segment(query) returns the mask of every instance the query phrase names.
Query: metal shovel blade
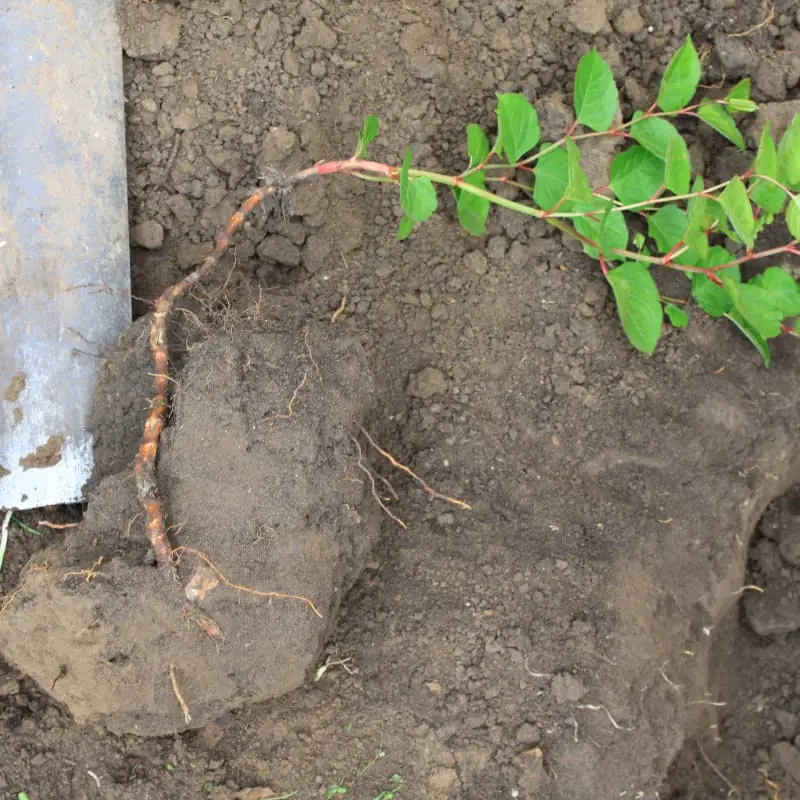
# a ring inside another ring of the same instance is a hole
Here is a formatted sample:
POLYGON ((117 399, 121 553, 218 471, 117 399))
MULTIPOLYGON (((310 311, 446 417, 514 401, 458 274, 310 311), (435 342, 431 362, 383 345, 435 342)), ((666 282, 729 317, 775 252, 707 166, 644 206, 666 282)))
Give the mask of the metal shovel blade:
POLYGON ((92 443, 87 424, 101 360, 131 320, 122 62, 115 3, 108 0, 28 0, 0 4, 0 507, 21 509, 79 501, 92 469, 92 443))

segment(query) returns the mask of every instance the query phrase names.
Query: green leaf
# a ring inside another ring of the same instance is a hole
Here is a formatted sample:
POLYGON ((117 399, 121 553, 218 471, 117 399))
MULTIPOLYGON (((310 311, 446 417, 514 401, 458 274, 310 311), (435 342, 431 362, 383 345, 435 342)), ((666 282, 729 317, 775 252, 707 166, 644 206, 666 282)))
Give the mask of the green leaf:
MULTIPOLYGON (((537 160, 535 170, 534 194, 533 194, 535 205, 544 210, 552 210, 565 195, 569 182, 569 176, 568 157, 565 149, 558 147, 547 152, 537 160)), ((566 212, 566 202, 559 207, 566 212)), ((543 151, 550 145, 543 145, 543 151)))
MULTIPOLYGON (((460 191, 457 200, 457 211, 459 220, 463 228, 475 237, 485 234, 486 222, 490 208, 490 201, 483 197, 478 196, 467 191, 460 191)), ((485 188, 483 171, 479 171, 464 178, 464 182, 481 188, 485 188)))
POLYGON ((700 194, 704 191, 704 182, 702 176, 697 175, 691 187, 691 192, 695 195, 688 200, 687 207, 690 226, 695 226, 703 230, 710 228, 714 221, 714 216, 710 213, 709 208, 708 198, 700 194))
POLYGON ((611 260, 623 260, 625 256, 617 255, 612 250, 617 249, 626 249, 628 242, 629 234, 626 221, 623 213, 617 210, 609 203, 601 222, 599 243, 600 251, 605 258, 611 260))
POLYGON ((379 120, 377 116, 373 115, 368 115, 364 119, 358 141, 356 151, 356 157, 362 157, 366 154, 368 145, 377 137, 379 129, 379 120))
MULTIPOLYGON (((689 199, 687 206, 687 228, 684 234, 684 241, 697 255, 703 262, 708 256, 709 250, 707 230, 714 221, 708 211, 708 199, 695 193, 695 196, 689 199)), ((703 192, 704 187, 702 176, 697 176, 691 188, 693 193, 703 192)))
POLYGON ((758 109, 758 105, 754 102, 748 99, 741 99, 733 98, 728 101, 727 106, 729 113, 750 113, 754 112, 758 109))
POLYGON ((686 254, 677 258, 675 263, 684 263, 689 264, 694 263, 694 258, 695 254, 700 260, 704 260, 707 256, 709 248, 708 236, 704 231, 694 227, 688 227, 684 235, 684 242, 689 249, 686 254))
POLYGON ((724 99, 729 102, 736 101, 750 101, 751 79, 749 78, 745 78, 737 83, 728 93, 724 99))
POLYGON ((686 328, 689 323, 689 315, 684 309, 672 303, 667 303, 664 308, 666 315, 673 326, 677 328, 686 328))
POLYGON ((760 286, 772 293, 779 308, 783 318, 792 317, 800 315, 800 286, 792 275, 780 267, 769 267, 758 277, 760 286))
POLYGON ((581 58, 575 75, 574 92, 574 105, 577 122, 595 131, 605 131, 610 128, 619 105, 618 92, 611 69, 597 51, 595 48, 581 58))
POLYGON ((587 178, 580 165, 581 155, 580 150, 571 139, 566 139, 566 148, 568 160, 568 184, 565 193, 566 198, 570 200, 581 201, 589 201, 592 197, 592 192, 587 178))
POLYGON ((483 163, 486 158, 489 154, 490 149, 488 137, 481 127, 473 123, 467 124, 467 148, 469 160, 469 168, 471 169, 483 163))
POLYGON ((749 250, 753 248, 755 236, 755 221, 751 204, 744 184, 738 176, 734 176, 720 195, 718 199, 724 209, 733 228, 749 250))
POLYGON ((713 317, 721 317, 730 311, 733 305, 730 297, 724 286, 714 283, 704 275, 693 275, 693 281, 693 295, 696 301, 706 313, 713 317))
POLYGON ((665 173, 665 164, 642 146, 635 145, 620 153, 613 159, 610 169, 610 186, 619 201, 625 205, 630 205, 647 201, 654 197, 662 187, 665 173))
POLYGON ((414 220, 406 214, 402 217, 396 235, 396 240, 399 241, 405 240, 413 231, 415 224, 414 220))
POLYGON ((752 327, 737 311, 733 310, 724 316, 736 325, 736 326, 754 346, 761 356, 765 366, 769 367, 771 360, 771 353, 767 341, 756 331, 752 327))
POLYGON ((721 276, 733 303, 733 308, 744 321, 748 323, 750 327, 764 339, 774 338, 780 334, 783 317, 777 298, 767 289, 762 286, 751 284, 745 284, 731 280, 725 276, 721 276))
POLYGON ((701 73, 700 61, 690 36, 687 36, 683 44, 673 56, 668 65, 660 84, 657 100, 657 104, 661 110, 666 112, 679 110, 689 104, 697 89, 701 73))
POLYGON ((667 188, 676 194, 686 194, 691 178, 691 163, 687 146, 675 127, 665 119, 658 117, 646 117, 638 110, 633 116, 634 121, 630 129, 631 136, 648 151, 666 163, 664 182, 667 188))
POLYGON ((666 162, 669 142, 672 137, 681 137, 676 128, 668 121, 660 117, 645 117, 642 111, 636 111, 633 115, 630 130, 632 138, 661 160, 666 162))
MULTIPOLYGON (((691 277, 692 294, 699 305, 712 317, 721 317, 731 310, 733 305, 730 295, 724 285, 716 284, 703 274, 693 273, 691 277)), ((710 249, 708 259, 699 266, 710 267, 719 266, 733 260, 734 256, 723 247, 715 246, 710 249)), ((717 271, 717 276, 721 279, 726 278, 731 281, 740 282, 740 269, 737 265, 717 271)))
POLYGON ((800 195, 793 195, 790 199, 786 212, 785 219, 787 227, 793 239, 800 240, 800 195))
POLYGON ((677 195, 682 195, 688 192, 691 180, 691 162, 688 149, 682 137, 678 135, 669 140, 668 145, 665 172, 665 184, 668 189, 677 195))
POLYGON ((686 213, 674 205, 670 204, 663 206, 648 218, 648 231, 662 253, 667 253, 675 247, 683 238, 688 225, 686 213))
POLYGON ((709 213, 711 216, 715 225, 714 230, 722 233, 735 241, 740 241, 738 236, 729 224, 725 210, 718 199, 709 197, 707 200, 709 213))
POLYGON ((412 149, 408 147, 400 172, 400 200, 406 215, 416 222, 422 222, 426 220, 435 212, 438 203, 435 188, 429 178, 425 177, 410 178, 410 166, 412 158, 412 149))
POLYGON ((582 202, 574 204, 572 211, 583 212, 585 216, 573 218, 573 224, 578 233, 595 243, 597 247, 583 243, 584 251, 593 258, 599 258, 600 253, 612 260, 623 258, 610 252, 614 249, 624 250, 627 246, 629 235, 623 212, 613 209, 613 205, 610 200, 599 198, 593 198, 588 202, 582 202))
POLYGON ((658 289, 647 267, 639 262, 626 262, 608 272, 607 278, 614 295, 623 329, 632 345, 637 349, 649 355, 653 353, 661 336, 663 320, 663 313, 658 289))
MULTIPOLYGON (((786 200, 786 193, 778 186, 768 181, 755 177, 750 180, 750 195, 751 201, 761 208, 772 213, 780 213, 786 200)), ((770 132, 770 124, 767 120, 762 131, 754 165, 755 173, 777 180, 778 174, 778 158, 775 144, 770 132)))
POLYGON ((539 142, 541 135, 537 112, 524 95, 517 93, 498 94, 497 116, 498 120, 498 135, 494 150, 503 149, 510 164, 515 164, 539 142))
POLYGON ((730 113, 751 113, 757 110, 759 106, 750 99, 751 79, 745 78, 735 85, 728 93, 725 98, 730 113))
POLYGON ((329 800, 334 797, 344 795, 348 792, 347 788, 339 785, 330 786, 325 795, 325 800, 329 800))
POLYGON ((778 165, 778 178, 780 182, 794 190, 800 189, 800 113, 797 113, 789 127, 785 132, 777 149, 778 165))
POLYGON ((744 138, 738 129, 734 120, 722 104, 708 100, 703 100, 697 110, 698 116, 702 119, 711 127, 734 144, 741 150, 745 150, 746 146, 744 138))

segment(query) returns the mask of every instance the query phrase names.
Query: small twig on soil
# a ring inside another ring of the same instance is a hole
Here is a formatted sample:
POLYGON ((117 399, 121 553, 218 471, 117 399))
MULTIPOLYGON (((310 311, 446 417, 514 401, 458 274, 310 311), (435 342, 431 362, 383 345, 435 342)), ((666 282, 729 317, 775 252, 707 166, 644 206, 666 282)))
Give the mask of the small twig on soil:
POLYGON ((730 596, 736 596, 741 594, 747 591, 755 591, 763 594, 765 591, 763 588, 756 585, 746 585, 735 591, 730 593, 730 596))
POLYGON ((677 691, 681 691, 683 687, 670 679, 665 673, 664 668, 670 662, 664 662, 664 664, 657 668, 659 672, 667 684, 669 685, 677 691))
POLYGON ((173 664, 170 664, 169 669, 170 678, 173 692, 179 704, 184 716, 184 720, 187 725, 190 723, 192 718, 187 704, 181 693, 178 683, 175 668, 173 664))
POLYGON ((63 582, 70 577, 84 577, 86 583, 90 583, 95 577, 109 577, 98 570, 105 558, 101 556, 95 560, 90 568, 77 571, 73 571, 65 573, 60 580, 63 582))
POLYGON ((529 667, 527 657, 524 660, 524 668, 527 673, 531 676, 535 678, 553 678, 555 674, 549 673, 542 673, 531 670, 529 667))
POLYGON ((95 782, 98 789, 100 789, 101 785, 101 779, 96 773, 91 770, 87 770, 87 775, 92 778, 95 782))
POLYGON ((292 418, 294 414, 293 407, 298 398, 300 392, 307 382, 308 377, 308 373, 304 372, 303 376, 299 383, 295 388, 292 395, 287 404, 287 414, 280 414, 276 415, 276 418, 282 420, 287 420, 292 418))
POLYGON ((359 428, 371 446, 392 464, 392 466, 404 472, 420 484, 426 493, 433 497, 454 505, 465 510, 471 510, 472 506, 463 501, 443 494, 435 490, 408 467, 398 461, 389 453, 380 447, 366 430, 361 425, 359 428))
POLYGON ((598 710, 604 711, 613 727, 617 730, 627 732, 631 732, 635 730, 635 727, 625 727, 616 722, 616 721, 608 709, 605 705, 595 705, 583 704, 577 706, 577 708, 597 711, 598 710))
POLYGON ((388 479, 383 476, 379 474, 375 473, 375 477, 386 487, 390 494, 391 498, 395 501, 399 501, 399 496, 398 494, 388 479))
MULTIPOLYGON (((39 520, 37 523, 38 526, 58 530, 71 529, 79 526, 80 523, 75 522, 73 523, 54 523, 44 520, 39 520)), ((31 528, 31 532, 34 532, 39 535, 41 533, 31 528)))
POLYGON ((574 717, 570 717, 566 719, 567 724, 572 726, 574 730, 573 735, 573 740, 576 744, 579 742, 578 733, 578 722, 574 717))
POLYGON ((136 521, 141 515, 141 512, 138 512, 129 522, 126 528, 126 531, 123 538, 129 538, 133 525, 136 521))
POLYGON ((734 794, 738 797, 742 796, 740 791, 731 783, 719 769, 710 759, 705 752, 698 738, 696 742, 699 751, 704 761, 712 770, 719 779, 723 781, 730 791, 730 794, 734 794))
POLYGON ((175 563, 175 558, 187 553, 193 555, 205 563, 215 574, 222 583, 232 589, 264 598, 270 598, 300 601, 309 607, 317 617, 322 618, 322 614, 312 600, 304 596, 283 593, 272 591, 267 592, 254 589, 237 584, 227 579, 221 571, 204 553, 192 548, 181 546, 172 551, 170 562, 175 563))
POLYGON ((715 707, 724 707, 728 704, 726 702, 705 700, 694 700, 692 701, 688 701, 686 705, 707 705, 715 707))
POLYGON ((2 568, 8 540, 9 528, 13 513, 10 508, 5 514, 0 531, 0 571, 2 568))
POLYGON ((312 351, 309 340, 310 336, 310 329, 306 327, 304 334, 304 343, 308 357, 316 372, 320 384, 324 383, 323 382, 320 369, 312 351))
POLYGON ((404 529, 408 529, 403 520, 393 514, 386 506, 378 494, 374 476, 371 470, 365 464, 363 460, 363 452, 357 438, 350 436, 357 450, 357 466, 368 478, 371 488, 372 496, 386 515, 404 529))
POLYGON ((220 626, 211 616, 200 609, 196 604, 191 602, 184 604, 183 611, 186 618, 198 625, 205 634, 214 641, 218 648, 220 642, 225 641, 225 636, 220 626))
POLYGON ((343 670, 351 676, 355 674, 354 670, 346 665, 353 659, 349 657, 344 659, 332 660, 328 656, 326 660, 315 672, 314 680, 317 682, 323 677, 330 668, 337 666, 341 666, 343 670))
POLYGON ((771 800, 780 800, 780 785, 770 779, 768 773, 762 767, 758 771, 764 782, 773 792, 771 800))
POLYGON ((764 0, 763 9, 765 15, 761 22, 743 31, 734 33, 728 34, 728 38, 747 37, 770 24, 774 18, 776 12, 774 6, 770 4, 769 0, 764 0))
POLYGON ((334 325, 338 319, 344 311, 346 307, 347 301, 347 295, 342 295, 339 305, 334 311, 331 316, 330 321, 334 325))
POLYGON ((173 142, 170 153, 158 182, 154 185, 149 194, 152 194, 159 189, 165 186, 168 179, 173 168, 179 152, 182 141, 182 133, 176 133, 173 142))
POLYGON ((51 692, 55 690, 56 685, 58 681, 65 677, 68 673, 68 669, 66 665, 61 665, 57 674, 54 678, 51 684, 51 692))

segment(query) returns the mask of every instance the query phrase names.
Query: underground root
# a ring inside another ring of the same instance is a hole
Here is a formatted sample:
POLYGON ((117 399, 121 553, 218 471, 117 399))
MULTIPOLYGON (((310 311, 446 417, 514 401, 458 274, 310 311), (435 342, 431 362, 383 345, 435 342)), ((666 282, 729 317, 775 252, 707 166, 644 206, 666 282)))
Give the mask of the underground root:
POLYGON ((272 170, 264 178, 268 184, 255 190, 232 216, 227 225, 217 238, 214 249, 196 270, 179 282, 166 289, 156 301, 149 329, 149 343, 154 369, 153 395, 137 455, 135 470, 137 493, 145 513, 147 535, 155 556, 158 569, 169 580, 178 580, 165 524, 164 505, 157 488, 156 462, 160 440, 169 406, 168 390, 170 381, 167 339, 167 322, 176 300, 198 285, 218 264, 230 245, 232 238, 239 230, 248 216, 265 201, 271 200, 277 213, 286 217, 292 212, 293 202, 292 191, 298 184, 313 178, 327 175, 371 172, 391 178, 396 177, 388 165, 353 158, 348 160, 323 162, 289 176, 272 170))
POLYGON ((322 614, 312 600, 304 596, 271 591, 262 591, 231 582, 205 554, 195 549, 181 546, 172 551, 171 563, 176 564, 183 554, 190 554, 201 561, 185 589, 185 596, 190 603, 196 603, 201 600, 220 583, 233 590, 268 599, 277 599, 297 601, 307 605, 317 617, 322 618, 322 614))

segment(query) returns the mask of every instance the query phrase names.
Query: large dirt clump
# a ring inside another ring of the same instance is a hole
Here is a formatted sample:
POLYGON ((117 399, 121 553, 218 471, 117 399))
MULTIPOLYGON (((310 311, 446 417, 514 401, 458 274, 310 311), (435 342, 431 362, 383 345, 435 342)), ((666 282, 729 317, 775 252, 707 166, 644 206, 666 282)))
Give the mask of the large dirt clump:
MULTIPOLYGON (((351 340, 334 338, 330 328, 285 332, 218 332, 191 347, 177 379, 174 421, 165 434, 159 472, 171 514, 173 543, 181 548, 179 570, 184 584, 206 557, 216 567, 218 584, 195 605, 187 604, 183 589, 160 578, 147 547, 131 468, 106 476, 95 486, 84 523, 63 545, 43 551, 32 560, 0 624, 0 646, 5 657, 62 702, 79 720, 100 722, 115 732, 159 735, 206 724, 225 711, 289 692, 302 684, 317 661, 343 595, 358 576, 376 538, 379 522, 358 468, 353 441, 373 393, 362 351, 351 340), (191 721, 185 718, 173 689, 172 676, 190 709, 191 721), (223 636, 207 636, 200 622, 212 619, 223 636)), ((104 400, 121 393, 106 385, 104 400)), ((127 374, 129 370, 108 369, 105 374, 127 374)), ((143 372, 131 363, 132 375, 143 372)))

